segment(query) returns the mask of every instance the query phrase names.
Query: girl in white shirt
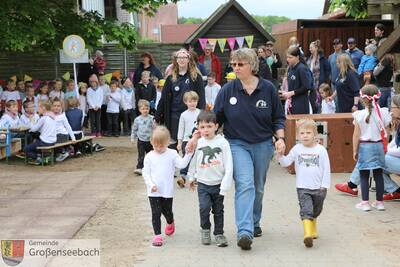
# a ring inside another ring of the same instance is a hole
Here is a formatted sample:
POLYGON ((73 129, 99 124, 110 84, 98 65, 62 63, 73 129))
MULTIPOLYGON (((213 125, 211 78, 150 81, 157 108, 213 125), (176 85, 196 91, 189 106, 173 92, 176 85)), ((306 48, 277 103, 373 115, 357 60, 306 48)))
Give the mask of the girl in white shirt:
POLYGON ((361 183, 362 201, 356 205, 356 208, 365 211, 372 210, 369 201, 369 178, 370 170, 372 170, 376 186, 376 201, 371 205, 378 210, 384 210, 383 199, 384 188, 382 172, 385 167, 385 152, 387 149, 387 131, 386 129, 391 121, 391 117, 387 108, 380 108, 378 102, 380 95, 378 88, 374 85, 367 85, 362 88, 360 93, 361 99, 365 107, 365 109, 353 113, 355 127, 353 135, 353 158, 357 163, 356 167, 360 172, 361 183))
POLYGON ((322 83, 319 87, 319 92, 322 99, 321 104, 321 114, 334 114, 336 110, 335 103, 335 102, 331 96, 332 96, 332 90, 330 86, 326 83, 322 83))
POLYGON ((147 192, 149 199, 152 212, 152 221, 154 233, 155 235, 152 241, 152 246, 162 246, 163 242, 163 239, 161 235, 161 214, 163 214, 167 222, 165 229, 165 235, 172 235, 175 230, 174 219, 172 210, 173 194, 175 168, 185 168, 188 164, 192 155, 193 154, 186 154, 182 159, 178 154, 176 150, 170 149, 168 147, 170 140, 170 134, 167 128, 163 126, 157 126, 152 133, 151 142, 154 150, 145 155, 144 166, 142 173, 144 179, 147 187, 147 192))

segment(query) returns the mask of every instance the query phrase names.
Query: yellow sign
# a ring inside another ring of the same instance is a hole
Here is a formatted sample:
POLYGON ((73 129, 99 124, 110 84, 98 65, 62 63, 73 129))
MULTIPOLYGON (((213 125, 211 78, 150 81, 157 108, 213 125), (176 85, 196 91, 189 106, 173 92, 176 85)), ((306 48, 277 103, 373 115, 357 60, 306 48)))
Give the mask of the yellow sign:
POLYGON ((80 36, 76 35, 69 35, 64 39, 63 44, 63 50, 66 55, 72 58, 79 58, 85 51, 85 42, 80 36))

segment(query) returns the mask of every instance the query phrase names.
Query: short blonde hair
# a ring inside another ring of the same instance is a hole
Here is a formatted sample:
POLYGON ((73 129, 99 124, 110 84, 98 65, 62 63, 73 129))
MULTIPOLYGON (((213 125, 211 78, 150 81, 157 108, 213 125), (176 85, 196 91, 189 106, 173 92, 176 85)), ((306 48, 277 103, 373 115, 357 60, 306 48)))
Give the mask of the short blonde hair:
POLYGON ((199 100, 199 96, 198 95, 195 91, 189 91, 185 93, 183 97, 183 99, 184 103, 185 103, 190 100, 194 100, 197 101, 199 100))
POLYGON ((48 100, 41 100, 43 101, 39 101, 39 106, 45 109, 46 111, 50 111, 52 106, 52 103, 48 100))
POLYGON ((299 133, 300 129, 311 129, 314 133, 315 137, 318 133, 317 129, 317 125, 315 121, 311 119, 301 119, 296 122, 297 133, 298 131, 299 133))
POLYGON ((66 101, 68 109, 69 108, 75 108, 79 106, 79 100, 75 97, 69 97, 66 101))
POLYGON ((235 50, 232 54, 231 61, 244 61, 249 63, 252 73, 254 74, 258 73, 259 69, 259 61, 258 57, 256 53, 253 49, 247 48, 240 48, 242 49, 235 50))
POLYGON ((141 74, 141 78, 145 77, 143 76, 147 76, 150 77, 151 76, 151 72, 149 71, 143 71, 141 74))
POLYGON ((151 138, 151 140, 150 140, 152 145, 168 145, 170 141, 170 133, 168 129, 164 126, 157 126, 153 131, 151 138))
POLYGON ((150 105, 149 101, 148 101, 144 99, 140 99, 138 102, 138 108, 145 107, 150 107, 150 105))

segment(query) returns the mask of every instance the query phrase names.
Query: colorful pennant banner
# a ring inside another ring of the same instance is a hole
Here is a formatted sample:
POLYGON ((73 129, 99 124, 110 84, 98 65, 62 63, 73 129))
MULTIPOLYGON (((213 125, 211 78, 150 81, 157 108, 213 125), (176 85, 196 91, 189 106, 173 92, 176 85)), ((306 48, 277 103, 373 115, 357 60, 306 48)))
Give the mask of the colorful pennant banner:
POLYGON ((227 40, 226 38, 219 38, 221 39, 217 39, 218 44, 220 48, 222 54, 224 51, 224 50, 227 40))
POLYGON ((253 43, 254 37, 253 35, 248 35, 250 36, 245 36, 245 39, 247 43, 249 48, 251 48, 253 43))
POLYGON ((235 46, 236 42, 237 43, 239 48, 243 47, 245 40, 247 44, 247 47, 252 48, 254 37, 253 35, 247 35, 249 36, 231 37, 214 39, 216 38, 199 38, 199 42, 202 49, 204 50, 207 43, 213 46, 213 53, 215 50, 215 48, 218 43, 219 46, 222 54, 224 52, 225 46, 227 42, 230 49, 230 50, 234 50, 235 46))

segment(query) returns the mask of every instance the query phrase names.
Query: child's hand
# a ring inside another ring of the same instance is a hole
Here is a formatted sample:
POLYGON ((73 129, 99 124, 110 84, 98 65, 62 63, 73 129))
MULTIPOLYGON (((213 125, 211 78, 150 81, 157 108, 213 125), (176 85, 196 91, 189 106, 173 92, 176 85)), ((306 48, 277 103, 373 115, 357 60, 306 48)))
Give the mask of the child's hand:
POLYGON ((131 137, 131 143, 135 143, 136 139, 137 138, 131 137))
POLYGON ((152 193, 157 192, 158 188, 157 190, 157 186, 153 186, 151 189, 151 192, 154 192, 152 193))
POLYGON ((191 181, 189 184, 189 190, 191 191, 195 191, 196 186, 196 182, 195 181, 191 181))
POLYGON ((359 153, 355 152, 354 151, 353 156, 354 161, 358 161, 358 154, 359 153))
POLYGON ((182 142, 180 141, 178 141, 177 148, 178 151, 181 151, 182 149, 182 142))

